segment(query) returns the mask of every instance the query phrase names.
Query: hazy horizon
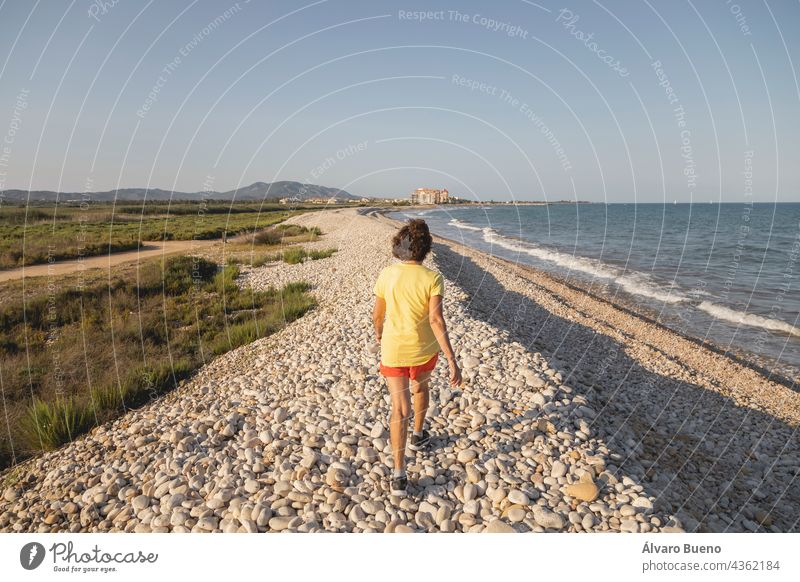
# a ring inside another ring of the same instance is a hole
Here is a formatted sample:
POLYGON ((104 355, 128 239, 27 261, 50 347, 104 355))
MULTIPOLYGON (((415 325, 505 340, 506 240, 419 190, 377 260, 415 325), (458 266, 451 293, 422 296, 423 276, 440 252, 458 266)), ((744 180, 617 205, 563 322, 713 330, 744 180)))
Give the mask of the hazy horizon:
POLYGON ((0 7, 0 190, 103 191, 125 188, 154 188, 185 192, 230 190, 257 182, 296 181, 340 188, 357 196, 399 198, 420 186, 445 188, 462 198, 528 201, 571 199, 599 202, 788 202, 800 200, 796 121, 800 116, 800 89, 793 63, 800 60, 797 35, 790 34, 789 23, 800 21, 800 3, 576 2, 565 4, 511 0, 494 5, 478 2, 357 3, 322 0, 301 5, 283 0, 265 5, 245 1, 222 4, 195 0, 166 5, 95 1, 47 4, 6 1, 0 7))

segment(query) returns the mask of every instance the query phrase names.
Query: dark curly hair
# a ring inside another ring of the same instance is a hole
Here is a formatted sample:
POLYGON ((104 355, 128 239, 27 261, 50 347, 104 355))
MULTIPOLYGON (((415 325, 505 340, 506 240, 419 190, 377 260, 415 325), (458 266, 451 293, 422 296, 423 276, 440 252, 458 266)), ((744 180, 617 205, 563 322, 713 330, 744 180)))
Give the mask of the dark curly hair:
POLYGON ((410 260, 422 262, 430 251, 432 244, 432 238, 428 226, 424 220, 420 219, 411 219, 396 233, 392 240, 392 252, 393 256, 401 260, 410 260))

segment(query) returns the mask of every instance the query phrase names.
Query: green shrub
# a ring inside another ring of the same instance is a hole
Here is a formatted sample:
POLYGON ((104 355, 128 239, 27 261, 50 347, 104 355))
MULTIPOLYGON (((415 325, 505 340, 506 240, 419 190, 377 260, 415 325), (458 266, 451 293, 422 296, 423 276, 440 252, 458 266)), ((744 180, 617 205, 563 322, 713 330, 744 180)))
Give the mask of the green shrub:
POLYGON ((257 257, 253 258, 251 265, 255 268, 263 266, 268 263, 273 262, 281 260, 281 254, 264 254, 257 257))
POLYGON ((304 248, 291 248, 290 249, 284 250, 282 254, 283 261, 289 264, 297 264, 301 263, 306 258, 307 254, 304 248))
POLYGON ((240 271, 237 265, 229 265, 220 270, 214 277, 213 285, 217 293, 234 294, 239 290, 236 280, 240 273, 240 271))
POLYGON ((257 233, 254 237, 254 241, 256 244, 267 245, 277 245, 281 243, 284 236, 282 232, 273 228, 269 228, 257 233))
POLYGON ((27 409, 20 422, 20 432, 25 446, 31 450, 52 450, 72 440, 92 427, 94 423, 94 415, 91 406, 83 406, 73 398, 68 399, 58 399, 50 403, 37 399, 27 409))
POLYGON ((333 248, 321 250, 313 250, 308 252, 308 256, 313 260, 317 260, 321 259, 328 258, 334 254, 337 249, 333 248))
POLYGON ((286 284, 281 291, 283 295, 287 296, 292 295, 296 295, 304 293, 308 291, 312 288, 311 284, 305 281, 301 281, 299 282, 291 282, 286 284))

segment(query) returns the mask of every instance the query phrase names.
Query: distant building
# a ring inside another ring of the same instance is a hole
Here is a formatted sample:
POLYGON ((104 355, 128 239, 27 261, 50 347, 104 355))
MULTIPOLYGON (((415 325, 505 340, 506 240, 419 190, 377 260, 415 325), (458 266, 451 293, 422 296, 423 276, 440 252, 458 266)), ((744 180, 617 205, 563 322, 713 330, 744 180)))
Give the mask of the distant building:
POLYGON ((411 193, 411 204, 445 204, 449 202, 449 192, 445 189, 441 189, 418 188, 411 193))

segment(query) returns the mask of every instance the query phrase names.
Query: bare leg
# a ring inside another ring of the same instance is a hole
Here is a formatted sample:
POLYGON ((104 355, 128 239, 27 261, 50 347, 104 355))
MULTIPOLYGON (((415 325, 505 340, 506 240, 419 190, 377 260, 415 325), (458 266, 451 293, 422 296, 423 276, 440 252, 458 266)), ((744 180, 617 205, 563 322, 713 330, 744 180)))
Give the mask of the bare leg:
POLYGON ((389 388, 391 400, 390 437, 395 469, 405 469, 405 453, 408 434, 408 422, 411 412, 411 407, 409 389, 409 379, 405 377, 387 377, 387 383, 389 388))
POLYGON ((430 380, 431 372, 425 372, 419 374, 416 379, 411 381, 410 386, 413 396, 414 418, 414 432, 422 432, 427 411, 429 404, 430 380))

